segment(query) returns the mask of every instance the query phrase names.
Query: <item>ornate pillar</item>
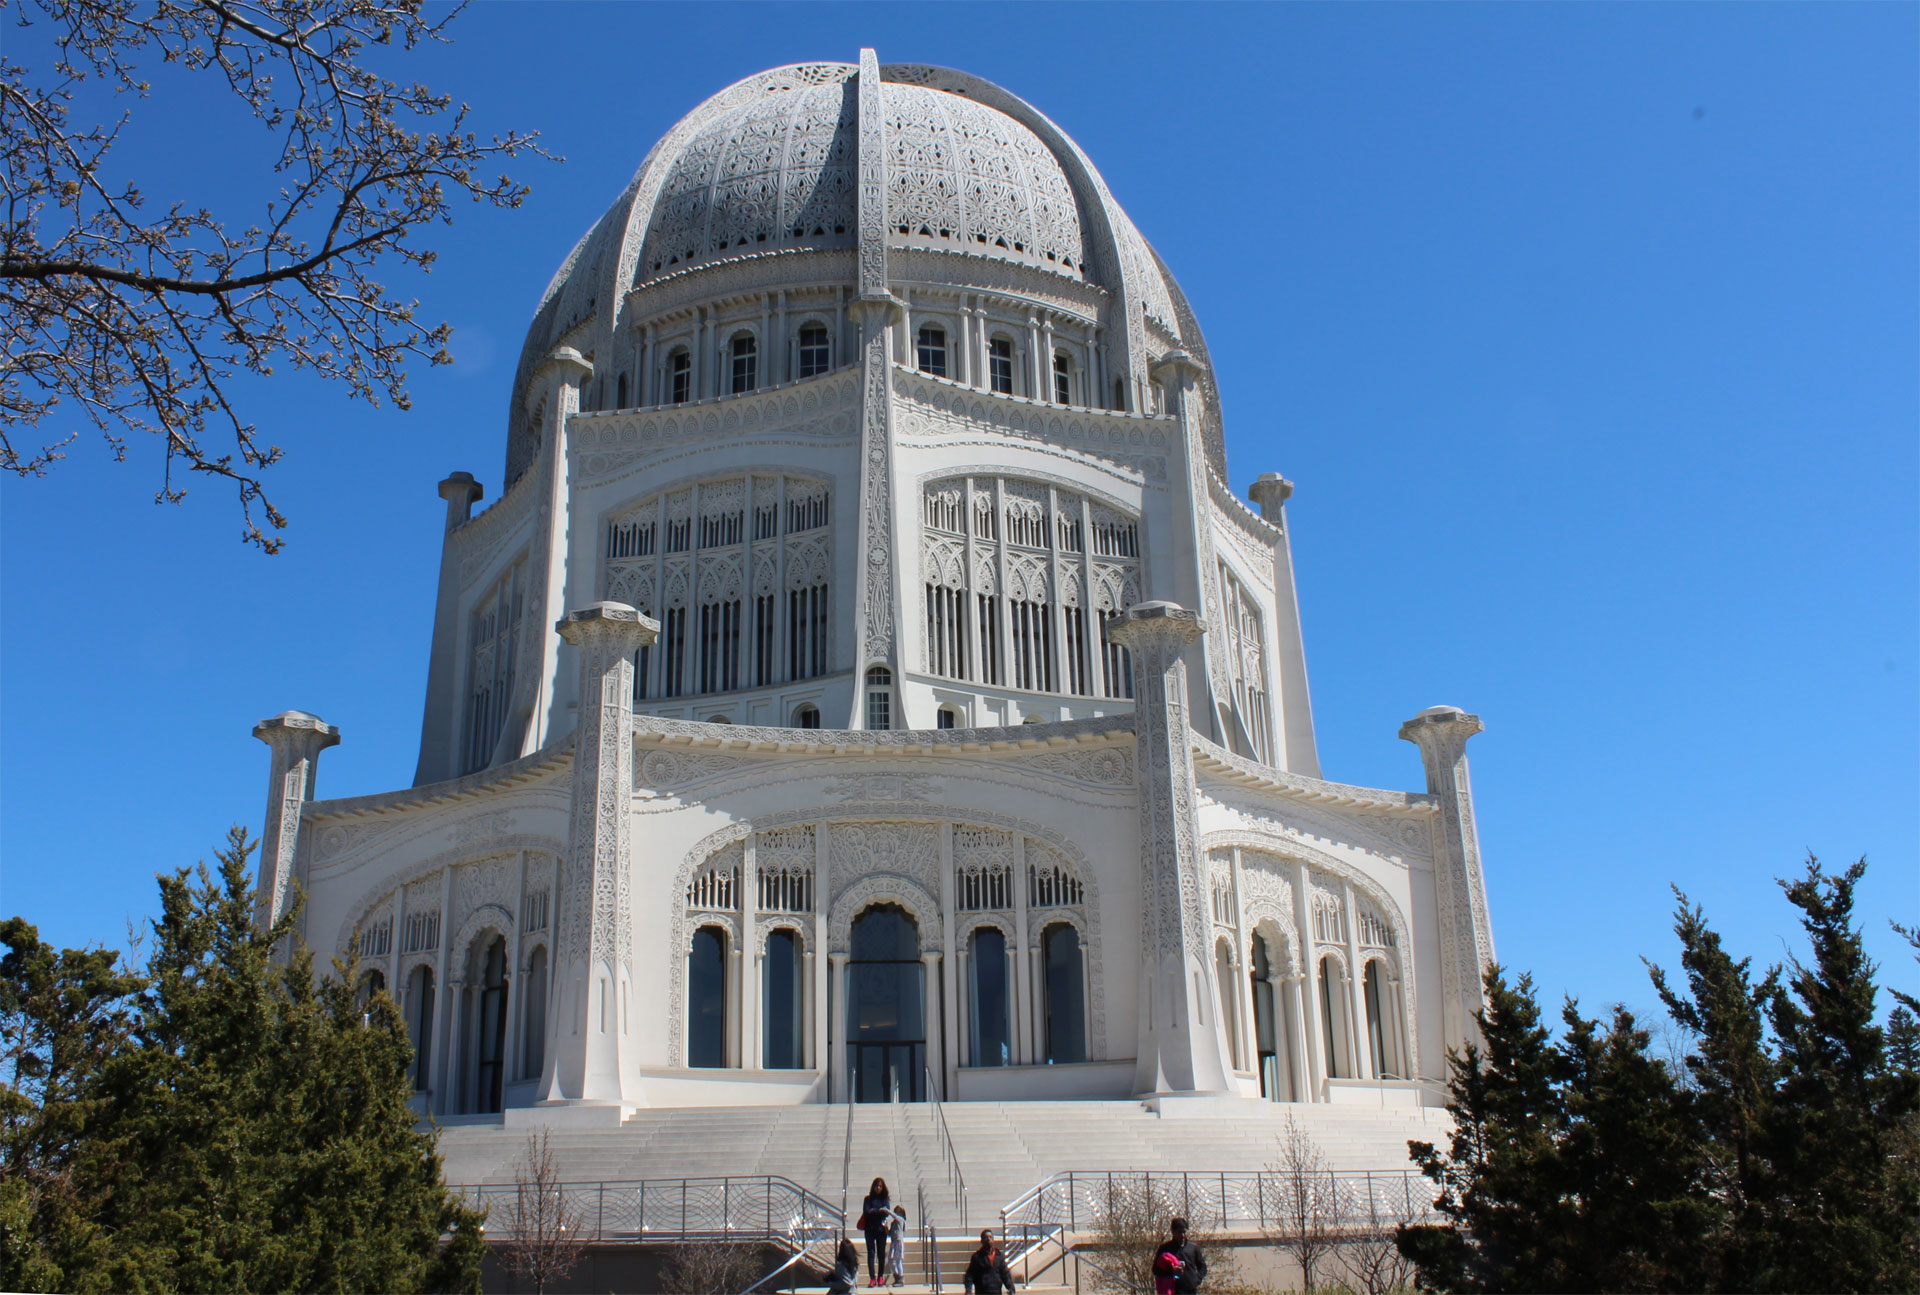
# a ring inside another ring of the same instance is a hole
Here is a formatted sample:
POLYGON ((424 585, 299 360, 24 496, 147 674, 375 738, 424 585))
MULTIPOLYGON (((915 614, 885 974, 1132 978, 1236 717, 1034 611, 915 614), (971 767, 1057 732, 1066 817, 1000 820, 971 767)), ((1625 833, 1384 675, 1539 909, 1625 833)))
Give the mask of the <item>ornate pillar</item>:
MULTIPOLYGON (((762 973, 765 951, 758 929, 758 901, 757 834, 750 833, 744 842, 740 900, 742 960, 741 965, 742 982, 740 988, 741 1014, 740 1067, 759 1070, 762 1066, 763 1026, 762 973)), ((749 522, 753 515, 750 506, 744 514, 749 522)))
POLYGON ((473 504, 483 496, 484 488, 467 472, 455 472, 439 484, 439 494, 447 506, 419 756, 414 781, 416 786, 458 776, 458 726, 460 707, 456 692, 459 675, 458 565, 451 540, 454 533, 471 518, 473 504))
MULTIPOLYGON (((1425 709, 1400 727, 1399 736, 1420 747, 1429 794, 1440 809, 1434 832, 1434 878, 1441 976, 1442 1050, 1480 1041, 1472 1014, 1483 1006, 1482 972, 1495 960, 1465 746, 1484 727, 1479 718, 1451 705, 1425 709)), ((1438 1074, 1421 1059, 1420 1070, 1438 1074)))
POLYGON ((1294 490, 1294 484, 1275 472, 1259 476, 1249 491, 1263 518, 1279 532, 1273 544, 1275 580, 1275 614, 1271 646, 1277 698, 1276 717, 1279 740, 1274 763, 1285 770, 1316 778, 1320 775, 1290 547, 1290 534, 1283 506, 1294 490))
POLYGON ((657 639, 658 625, 625 604, 603 601, 566 614, 555 627, 578 654, 580 701, 574 747, 563 933, 552 973, 567 995, 561 1006, 562 1019, 580 1022, 578 1037, 554 1071, 543 1100, 634 1105, 640 1101, 638 1050, 631 1038, 629 1014, 619 1010, 631 986, 633 922, 630 894, 633 864, 630 804, 633 784, 633 655, 657 639))
MULTIPOLYGON (((271 748, 268 802, 262 835, 254 920, 260 931, 267 931, 291 909, 295 884, 303 884, 305 871, 300 856, 302 806, 314 797, 318 755, 340 741, 339 730, 311 714, 290 710, 256 724, 252 734, 271 748)), ((276 950, 276 957, 283 959, 292 951, 284 945, 276 950)))
POLYGON ((831 1100, 835 1102, 850 1102, 847 1018, 848 1003, 847 980, 848 953, 834 952, 829 955, 830 977, 831 1022, 828 1029, 828 1063, 831 1073, 831 1100))
POLYGON ((1370 1080, 1376 1078, 1368 1038, 1363 986, 1364 977, 1358 942, 1358 911, 1351 884, 1343 883, 1343 913, 1346 932, 1348 1011, 1355 1078, 1370 1080))
POLYGON ((1320 1100, 1323 1082, 1331 1073, 1333 1058, 1323 1054, 1326 1031, 1321 1022, 1321 996, 1319 990, 1319 961, 1316 949, 1311 901, 1311 884, 1306 863, 1295 860, 1292 877, 1295 905, 1295 924, 1299 937, 1301 963, 1297 971, 1303 981, 1299 996, 1302 1006, 1301 1024, 1307 1046, 1303 1056, 1309 1095, 1305 1100, 1320 1100))
POLYGON ((964 1025, 958 1009, 956 982, 964 965, 964 951, 958 942, 954 916, 956 906, 953 864, 953 822, 940 823, 939 831, 941 872, 939 890, 941 914, 942 948, 955 954, 954 973, 943 978, 941 1000, 944 1007, 941 1018, 943 1067, 941 1071, 943 1096, 952 1096, 957 1090, 957 1076, 955 1072, 964 1054, 964 1025))
POLYGON ((1296 973, 1279 977, 1271 973, 1268 981, 1285 990, 1284 1009, 1287 1044, 1290 1088, 1294 1101, 1312 1101, 1312 1096, 1304 1013, 1302 999, 1302 977, 1296 973))
POLYGON ((943 1020, 941 1010, 940 966, 942 958, 941 951, 928 951, 922 953, 924 1016, 923 1033, 926 1039, 926 1067, 934 1082, 939 1085, 939 1094, 944 1100, 949 1094, 944 1078, 943 1020))
POLYGON ((1229 1088, 1217 1030, 1201 1026, 1208 1001, 1215 1002, 1208 916, 1202 906, 1208 883, 1199 840, 1187 705, 1186 651, 1201 638, 1204 628, 1197 614, 1170 602, 1150 601, 1133 606, 1110 627, 1108 635, 1128 648, 1134 661, 1137 792, 1139 803, 1141 921, 1138 1042, 1135 1087, 1136 1093, 1223 1092, 1229 1088))
POLYGON ((1035 1023, 1037 1005, 1033 985, 1031 949, 1033 934, 1029 929, 1026 878, 1025 836, 1015 832, 1012 844, 1013 875, 1011 879, 1015 909, 1014 973, 1009 980, 1009 991, 1018 1005, 1013 1064, 1031 1064, 1040 1061, 1035 1023))

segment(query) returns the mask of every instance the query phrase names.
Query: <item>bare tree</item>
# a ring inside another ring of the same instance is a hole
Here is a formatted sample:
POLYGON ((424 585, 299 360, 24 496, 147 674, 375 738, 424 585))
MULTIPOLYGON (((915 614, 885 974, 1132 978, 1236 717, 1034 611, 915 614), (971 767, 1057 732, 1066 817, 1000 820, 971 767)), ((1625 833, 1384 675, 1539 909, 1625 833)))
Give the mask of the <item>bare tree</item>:
POLYGON ((1289 1114, 1280 1136, 1279 1159, 1270 1172, 1277 1185, 1279 1200, 1273 1212, 1278 1222, 1273 1242, 1292 1257, 1301 1274, 1302 1290, 1310 1292, 1317 1288, 1321 1270, 1340 1242, 1337 1184, 1326 1157, 1308 1133, 1289 1114))
POLYGON ((405 362, 449 363, 450 326, 419 323, 416 302, 395 297, 373 277, 380 264, 430 271, 436 254, 415 236, 450 220, 457 199, 511 209, 523 202, 526 186, 482 171, 524 151, 545 156, 530 133, 480 137, 466 127, 467 108, 419 83, 392 81, 362 61, 367 52, 442 42, 458 6, 426 15, 423 0, 21 0, 12 8, 16 50, 40 24, 46 65, 32 70, 0 53, 0 341, 0 467, 22 476, 42 475, 79 433, 59 425, 83 421, 102 431, 115 458, 124 458, 130 431, 161 435, 166 463, 157 500, 179 502, 189 473, 227 481, 237 489, 246 541, 272 553, 286 519, 263 492, 261 473, 280 458, 233 403, 235 377, 272 374, 279 361, 343 383, 353 397, 408 408, 405 362), (149 211, 144 190, 108 167, 109 154, 149 87, 140 69, 155 61, 221 81, 270 141, 276 184, 245 224, 181 199, 149 211), (98 82, 122 106, 112 122, 75 121, 76 90, 98 82))
POLYGON ((496 1250, 502 1268, 530 1284, 535 1295, 542 1295, 548 1286, 566 1277, 579 1264, 587 1241, 583 1209, 568 1200, 549 1146, 549 1130, 530 1133, 522 1159, 515 1172, 515 1195, 501 1217, 502 1230, 508 1237, 496 1250))
POLYGON ((714 1239, 687 1242, 672 1248, 661 1276, 662 1288, 669 1295, 736 1295, 764 1273, 765 1249, 757 1243, 714 1239))
POLYGON ((1396 1241, 1399 1229, 1426 1220, 1431 1212, 1430 1200, 1421 1194, 1427 1191, 1427 1181, 1403 1177, 1399 1181, 1376 1192, 1375 1184, 1369 1183, 1367 1222, 1348 1231, 1336 1254, 1336 1263, 1349 1288, 1364 1295, 1380 1295, 1413 1289, 1416 1266, 1401 1254, 1396 1241))
POLYGON ((1154 1288, 1153 1260, 1159 1244, 1168 1238, 1170 1221, 1176 1216, 1188 1219, 1188 1239, 1201 1247, 1209 1266, 1205 1289, 1219 1295, 1239 1289, 1237 1260, 1232 1248, 1224 1244, 1220 1231, 1222 1212, 1214 1203, 1196 1199, 1182 1189, 1182 1179, 1176 1176, 1157 1178, 1144 1174, 1115 1174, 1101 1187, 1099 1217, 1084 1276, 1093 1289, 1106 1295, 1152 1295, 1154 1288))

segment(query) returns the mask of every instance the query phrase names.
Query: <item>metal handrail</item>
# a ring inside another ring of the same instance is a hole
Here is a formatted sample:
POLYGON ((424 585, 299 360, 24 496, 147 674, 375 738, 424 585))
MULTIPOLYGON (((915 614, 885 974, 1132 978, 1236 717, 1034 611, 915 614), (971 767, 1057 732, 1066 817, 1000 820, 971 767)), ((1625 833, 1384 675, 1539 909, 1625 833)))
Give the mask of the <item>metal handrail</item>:
POLYGON ((851 1155, 853 1142, 854 1102, 849 1093, 843 1152, 842 1190, 840 1205, 840 1211, 843 1222, 847 1215, 849 1198, 851 1155))
MULTIPOLYGON (((799 1251, 844 1223, 844 1213, 820 1195, 781 1175, 758 1175, 661 1180, 630 1180, 558 1183, 553 1187, 563 1210, 571 1210, 586 1241, 635 1243, 700 1239, 765 1240, 799 1251)), ((450 1185, 468 1204, 509 1207, 490 1210, 489 1232, 511 1236, 513 1205, 522 1197, 523 1183, 450 1185)))
POLYGON ((944 1112, 930 1067, 924 1067, 927 1085, 928 1103, 931 1108, 936 1135, 942 1152, 943 1166, 947 1173, 949 1187, 956 1189, 956 1200, 959 1208, 961 1231, 966 1232, 968 1225, 968 1190, 959 1163, 957 1153, 944 1112))
POLYGON ((1283 1170, 1232 1172, 1127 1171, 1070 1171, 1054 1175, 1021 1194, 1001 1210, 1003 1236, 1029 1238, 1047 1228, 1062 1225, 1071 1233, 1099 1226, 1115 1189, 1157 1191, 1183 1214, 1207 1216, 1209 1227, 1229 1230, 1254 1227, 1266 1232, 1287 1222, 1289 1193, 1297 1201, 1303 1191, 1311 1192, 1315 1218, 1332 1227, 1378 1226, 1382 1219, 1417 1222, 1434 1218, 1435 1185, 1415 1170, 1293 1173, 1283 1170))

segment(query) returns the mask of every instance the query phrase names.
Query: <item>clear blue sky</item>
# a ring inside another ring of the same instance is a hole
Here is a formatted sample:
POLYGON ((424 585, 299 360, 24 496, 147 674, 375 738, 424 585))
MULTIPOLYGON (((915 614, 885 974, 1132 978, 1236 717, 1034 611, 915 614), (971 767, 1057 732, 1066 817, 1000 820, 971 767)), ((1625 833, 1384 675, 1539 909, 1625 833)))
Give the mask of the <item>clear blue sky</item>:
MULTIPOLYGON (((136 441, 118 466, 87 435, 49 479, 1 485, 0 911, 26 914, 55 942, 116 941, 155 908, 154 873, 204 856, 229 822, 262 819, 268 754, 248 730, 288 706, 319 712, 346 735, 320 766, 326 797, 406 786, 414 767, 443 506, 434 483, 467 468, 498 494, 511 367, 539 291, 675 119, 724 84, 773 64, 879 55, 970 69, 1031 100, 1079 140, 1191 297, 1219 368, 1235 487, 1276 469, 1299 483, 1290 511, 1322 761, 1328 777, 1377 786, 1420 787, 1418 756, 1394 731, 1424 705, 1459 703, 1488 724, 1470 748, 1498 952, 1556 996, 1651 1004, 1640 955, 1672 963, 1669 882, 1701 901, 1736 949, 1771 961, 1791 947, 1792 916, 1770 879, 1796 870, 1809 847, 1835 865, 1870 856, 1861 912, 1888 975, 1916 980, 1884 923, 1920 917, 1917 636, 1917 17, 1914 5, 784 7, 480 4, 455 25, 456 45, 419 59, 419 75, 472 104, 481 128, 537 128, 566 164, 522 166, 535 191, 520 213, 462 210, 421 293, 424 313, 456 324, 456 367, 417 374, 413 412, 371 411, 291 377, 248 390, 249 412, 288 454, 273 483, 293 522, 283 557, 242 549, 229 497, 202 487, 183 508, 157 508, 158 445, 136 441)), ((248 221, 264 186, 258 129, 227 104, 161 78, 121 157, 156 199, 189 194, 248 221)), ((37 64, 33 35, 7 29, 10 57, 37 64)))

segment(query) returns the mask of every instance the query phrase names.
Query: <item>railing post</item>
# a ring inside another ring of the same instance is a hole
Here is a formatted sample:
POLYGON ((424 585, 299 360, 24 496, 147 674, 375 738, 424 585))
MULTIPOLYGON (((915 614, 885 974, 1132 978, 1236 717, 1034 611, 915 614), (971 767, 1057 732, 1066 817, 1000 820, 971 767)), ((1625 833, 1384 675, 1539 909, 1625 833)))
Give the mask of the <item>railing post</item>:
POLYGON ((605 1185, 604 1182, 598 1184, 596 1214, 595 1240, 605 1241, 604 1222, 604 1205, 605 1185))

